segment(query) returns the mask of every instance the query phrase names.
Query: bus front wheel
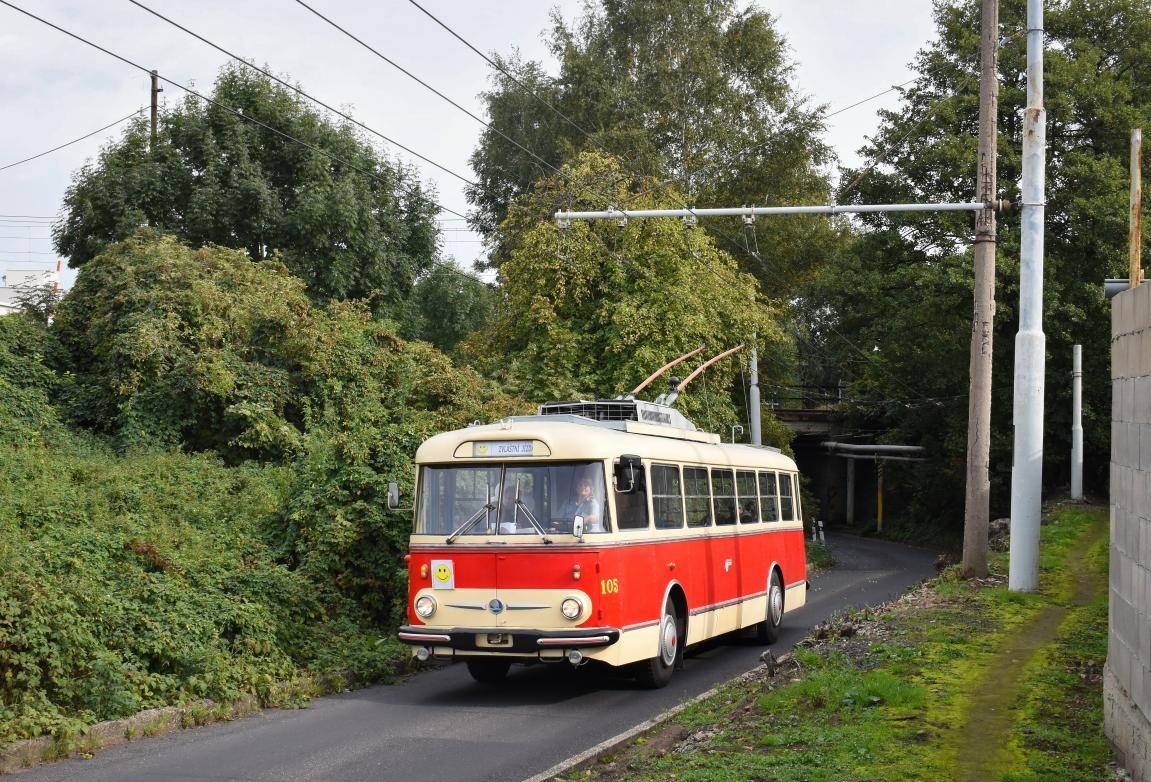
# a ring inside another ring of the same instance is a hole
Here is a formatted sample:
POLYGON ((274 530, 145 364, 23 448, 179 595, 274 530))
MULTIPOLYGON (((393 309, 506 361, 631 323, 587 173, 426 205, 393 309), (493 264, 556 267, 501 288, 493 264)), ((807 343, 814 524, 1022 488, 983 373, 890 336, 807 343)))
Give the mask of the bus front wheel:
POLYGON ((667 685, 673 676, 674 668, 680 657, 683 638, 682 622, 670 597, 666 603, 659 625, 659 638, 656 656, 640 663, 635 677, 641 686, 651 689, 661 688, 667 685))
POLYGON ((466 661, 469 673, 475 681, 482 683, 496 683, 502 681, 506 676, 510 667, 510 661, 498 659, 475 659, 466 661))
POLYGON ((764 621, 755 625, 755 640, 760 643, 767 644, 773 643, 778 639, 784 611, 784 596, 781 577, 778 570, 773 570, 769 583, 767 595, 767 604, 764 621))

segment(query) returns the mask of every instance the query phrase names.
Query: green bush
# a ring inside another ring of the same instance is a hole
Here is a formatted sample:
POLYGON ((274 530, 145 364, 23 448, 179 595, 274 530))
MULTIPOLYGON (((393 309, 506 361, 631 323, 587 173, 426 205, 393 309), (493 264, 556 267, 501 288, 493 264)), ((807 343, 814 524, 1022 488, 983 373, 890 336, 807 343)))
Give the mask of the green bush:
POLYGON ((214 457, 167 454, 119 457, 106 453, 60 454, 41 449, 0 449, 0 742, 128 715, 136 710, 206 697, 224 701, 248 692, 267 698, 276 684, 309 673, 345 672, 364 680, 379 680, 395 670, 400 658, 394 646, 375 643, 388 630, 371 623, 364 612, 332 586, 279 563, 261 533, 280 508, 290 477, 283 467, 227 467, 214 457))

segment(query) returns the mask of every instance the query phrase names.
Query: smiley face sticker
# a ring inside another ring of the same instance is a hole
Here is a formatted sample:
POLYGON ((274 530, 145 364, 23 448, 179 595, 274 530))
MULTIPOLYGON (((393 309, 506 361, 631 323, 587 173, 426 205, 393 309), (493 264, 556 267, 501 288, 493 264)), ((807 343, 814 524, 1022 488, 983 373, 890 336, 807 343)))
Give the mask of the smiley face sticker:
POLYGON ((431 560, 431 572, 433 589, 455 589, 453 560, 431 560))

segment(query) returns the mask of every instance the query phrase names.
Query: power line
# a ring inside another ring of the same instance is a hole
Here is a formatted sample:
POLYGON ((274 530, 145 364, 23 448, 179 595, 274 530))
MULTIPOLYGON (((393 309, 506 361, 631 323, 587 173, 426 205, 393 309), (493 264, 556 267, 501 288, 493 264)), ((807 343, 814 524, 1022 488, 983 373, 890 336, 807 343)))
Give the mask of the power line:
MULTIPOLYGON (((384 184, 390 184, 374 172, 369 172, 352 165, 335 155, 272 127, 214 99, 208 97, 168 78, 160 76, 161 80, 190 94, 212 105, 217 106, 239 117, 273 132, 282 137, 317 152, 334 161, 346 165, 351 169, 371 177, 384 184)), ((11 8, 64 34, 141 71, 151 74, 150 70, 141 65, 17 6, 6 0, 0 0, 0 4, 11 8)), ((432 266, 441 266, 473 282, 484 285, 488 284, 484 280, 466 273, 451 263, 430 259, 432 266)), ((0 222, 6 218, 17 218, 56 221, 55 217, 23 215, 0 215, 0 222)), ((466 220, 466 216, 428 199, 434 205, 442 211, 466 220)))
MULTIPOLYGON (((164 76, 158 76, 161 80, 208 103, 269 131, 289 141, 296 143, 381 183, 389 186, 393 184, 376 173, 358 167, 340 157, 267 124, 221 102, 207 96, 164 76)), ((134 68, 151 75, 151 70, 96 43, 15 5, 7 0, 0 0, 0 4, 17 11, 134 68)), ((466 217, 427 198, 430 204, 437 206, 441 211, 461 217, 466 217)))
MULTIPOLYGON (((979 73, 974 73, 967 76, 951 93, 936 100, 908 130, 897 138, 894 143, 887 145, 887 152, 898 147, 913 133, 917 130, 946 102, 962 95, 964 90, 974 81, 978 79, 979 73)), ((869 165, 862 170, 848 185, 840 194, 841 198, 850 192, 873 170, 884 160, 884 152, 880 150, 869 165)), ((1019 30, 1005 38, 1001 43, 1001 49, 1012 43, 1019 38, 1026 34, 1026 30, 1019 30)))
MULTIPOLYGON (((295 0, 298 4, 405 75, 455 108, 506 140, 537 161, 536 167, 540 168, 540 163, 554 171, 571 189, 572 185, 570 177, 560 168, 542 158, 534 152, 438 90, 409 70, 403 67, 355 35, 302 0, 295 0)), ((603 239, 593 233, 597 240, 610 255, 623 262, 623 259, 606 244, 603 239)))
POLYGON ((0 172, 14 167, 37 159, 87 139, 95 135, 118 125, 130 119, 144 110, 140 108, 131 113, 111 123, 89 133, 50 149, 27 158, 6 165, 0 166, 0 172))
POLYGON ((307 99, 391 144, 469 185, 478 186, 475 182, 459 174, 453 170, 431 159, 355 119, 350 115, 335 108, 265 69, 259 67, 145 5, 137 0, 128 0, 134 5, 206 44, 242 64, 258 72, 307 99))
POLYGON ((520 149, 538 162, 537 167, 541 164, 561 174, 561 170, 477 115, 382 53, 302 0, 294 0, 300 5, 408 77, 423 87, 488 129, 497 134, 520 149))
POLYGON ((482 58, 492 67, 498 70, 518 86, 526 91, 587 138, 591 139, 591 134, 565 114, 539 95, 527 85, 472 44, 453 29, 421 5, 415 0, 408 1, 446 31, 482 58))
MULTIPOLYGON (((469 185, 477 186, 475 182, 381 133, 270 72, 253 64, 184 26, 150 8, 137 0, 128 0, 136 6, 217 50, 236 61, 256 71, 309 100, 401 149, 430 164, 469 185)), ((432 265, 442 267, 475 283, 487 285, 485 281, 458 268, 455 264, 431 259, 432 265)), ((467 221, 466 217, 436 204, 444 211, 457 216, 453 218, 440 218, 436 222, 452 222, 467 221)), ((462 230, 462 229, 439 229, 442 230, 462 230)))

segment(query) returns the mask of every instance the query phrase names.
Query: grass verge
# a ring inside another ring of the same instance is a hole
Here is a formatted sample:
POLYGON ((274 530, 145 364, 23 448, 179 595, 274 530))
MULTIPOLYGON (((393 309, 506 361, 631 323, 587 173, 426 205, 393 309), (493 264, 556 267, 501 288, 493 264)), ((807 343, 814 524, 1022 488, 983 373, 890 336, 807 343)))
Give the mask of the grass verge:
POLYGON ((1101 671, 1106 652, 1106 510, 1080 506, 1056 509, 1043 529, 1040 592, 1024 595, 1005 588, 1006 556, 994 554, 988 579, 961 581, 951 570, 887 606, 839 615, 822 626, 774 671, 762 668, 758 677, 724 689, 713 698, 686 709, 670 724, 589 768, 567 773, 566 780, 760 780, 764 782, 822 782, 922 780, 982 779, 1003 782, 1074 782, 1105 778, 1111 755, 1101 729, 1101 671), (996 715, 982 711, 1002 699, 1010 711, 1005 728, 987 736, 980 725, 996 725, 996 715), (1036 626, 1050 624, 1049 638, 1033 650, 1023 651, 1036 626), (1014 669, 1004 664, 1003 655, 1013 655, 1014 669))

